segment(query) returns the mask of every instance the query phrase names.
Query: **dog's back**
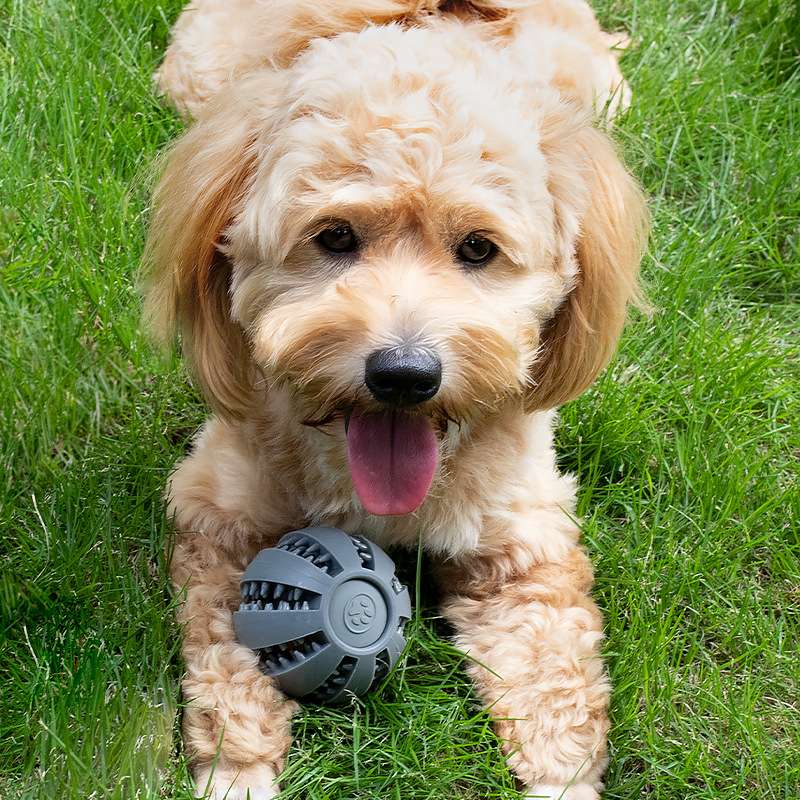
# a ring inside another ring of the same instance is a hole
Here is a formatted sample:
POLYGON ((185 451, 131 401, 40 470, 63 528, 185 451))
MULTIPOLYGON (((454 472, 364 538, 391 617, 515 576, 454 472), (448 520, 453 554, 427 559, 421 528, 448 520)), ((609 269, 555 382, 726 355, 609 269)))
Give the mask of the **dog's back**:
POLYGON ((451 23, 476 26, 483 35, 512 50, 532 79, 552 84, 569 98, 597 111, 607 108, 609 116, 629 104, 629 91, 617 64, 618 56, 627 43, 627 37, 603 32, 585 0, 542 0, 526 2, 503 0, 346 0, 194 0, 185 8, 174 27, 171 44, 155 77, 158 87, 181 113, 192 118, 201 114, 203 106, 229 82, 262 66, 285 67, 314 39, 362 29, 367 25, 396 24, 407 26, 451 23))

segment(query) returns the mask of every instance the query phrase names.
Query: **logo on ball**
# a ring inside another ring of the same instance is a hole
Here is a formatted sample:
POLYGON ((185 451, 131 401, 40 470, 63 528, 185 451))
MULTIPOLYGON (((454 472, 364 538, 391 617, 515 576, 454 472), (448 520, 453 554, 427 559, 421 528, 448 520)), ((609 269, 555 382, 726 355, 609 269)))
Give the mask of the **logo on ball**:
POLYGON ((359 594, 352 598, 345 607, 344 614, 344 621, 347 628, 354 633, 362 633, 369 629, 375 617, 376 609, 374 601, 367 594, 359 594))

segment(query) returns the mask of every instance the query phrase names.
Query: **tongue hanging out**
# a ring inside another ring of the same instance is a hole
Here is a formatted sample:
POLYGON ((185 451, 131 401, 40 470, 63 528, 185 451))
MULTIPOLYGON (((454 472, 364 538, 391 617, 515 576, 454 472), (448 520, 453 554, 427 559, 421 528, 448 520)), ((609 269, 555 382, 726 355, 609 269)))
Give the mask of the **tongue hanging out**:
POLYGON ((425 416, 412 416, 400 410, 365 414, 353 412, 347 430, 348 456, 353 484, 364 508, 370 513, 378 515, 398 515, 412 512, 423 502, 433 479, 438 459, 438 444, 432 425, 425 416))

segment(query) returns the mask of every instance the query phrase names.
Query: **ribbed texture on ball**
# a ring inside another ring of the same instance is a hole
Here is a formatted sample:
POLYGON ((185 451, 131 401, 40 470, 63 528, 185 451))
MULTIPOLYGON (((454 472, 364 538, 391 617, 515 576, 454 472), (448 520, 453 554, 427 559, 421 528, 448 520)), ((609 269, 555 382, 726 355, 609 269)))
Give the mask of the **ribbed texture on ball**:
POLYGON ((411 613, 408 591, 396 578, 393 561, 376 545, 364 537, 350 535, 338 529, 315 527, 286 534, 275 548, 262 549, 241 577, 242 603, 233 618, 238 640, 258 653, 261 669, 276 680, 286 694, 311 702, 332 703, 344 701, 349 693, 363 695, 385 678, 404 648, 403 628, 411 613))

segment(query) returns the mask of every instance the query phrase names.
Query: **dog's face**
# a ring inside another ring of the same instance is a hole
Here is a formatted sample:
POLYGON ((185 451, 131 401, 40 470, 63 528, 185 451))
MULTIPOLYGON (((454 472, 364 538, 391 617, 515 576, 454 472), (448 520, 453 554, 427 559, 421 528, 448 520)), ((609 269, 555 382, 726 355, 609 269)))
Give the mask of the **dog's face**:
POLYGON ((605 139, 546 88, 531 86, 504 58, 476 39, 453 43, 433 31, 378 28, 315 44, 289 71, 251 76, 231 98, 225 98, 178 144, 157 197, 153 245, 155 311, 174 303, 207 394, 225 410, 250 414, 265 385, 280 384, 290 391, 298 422, 335 429, 346 440, 353 483, 368 512, 405 514, 422 503, 435 471, 441 438, 449 422, 469 423, 497 411, 515 397, 532 408, 550 406, 582 389, 606 361, 621 326, 625 304, 634 287, 643 210, 638 193, 605 139))

